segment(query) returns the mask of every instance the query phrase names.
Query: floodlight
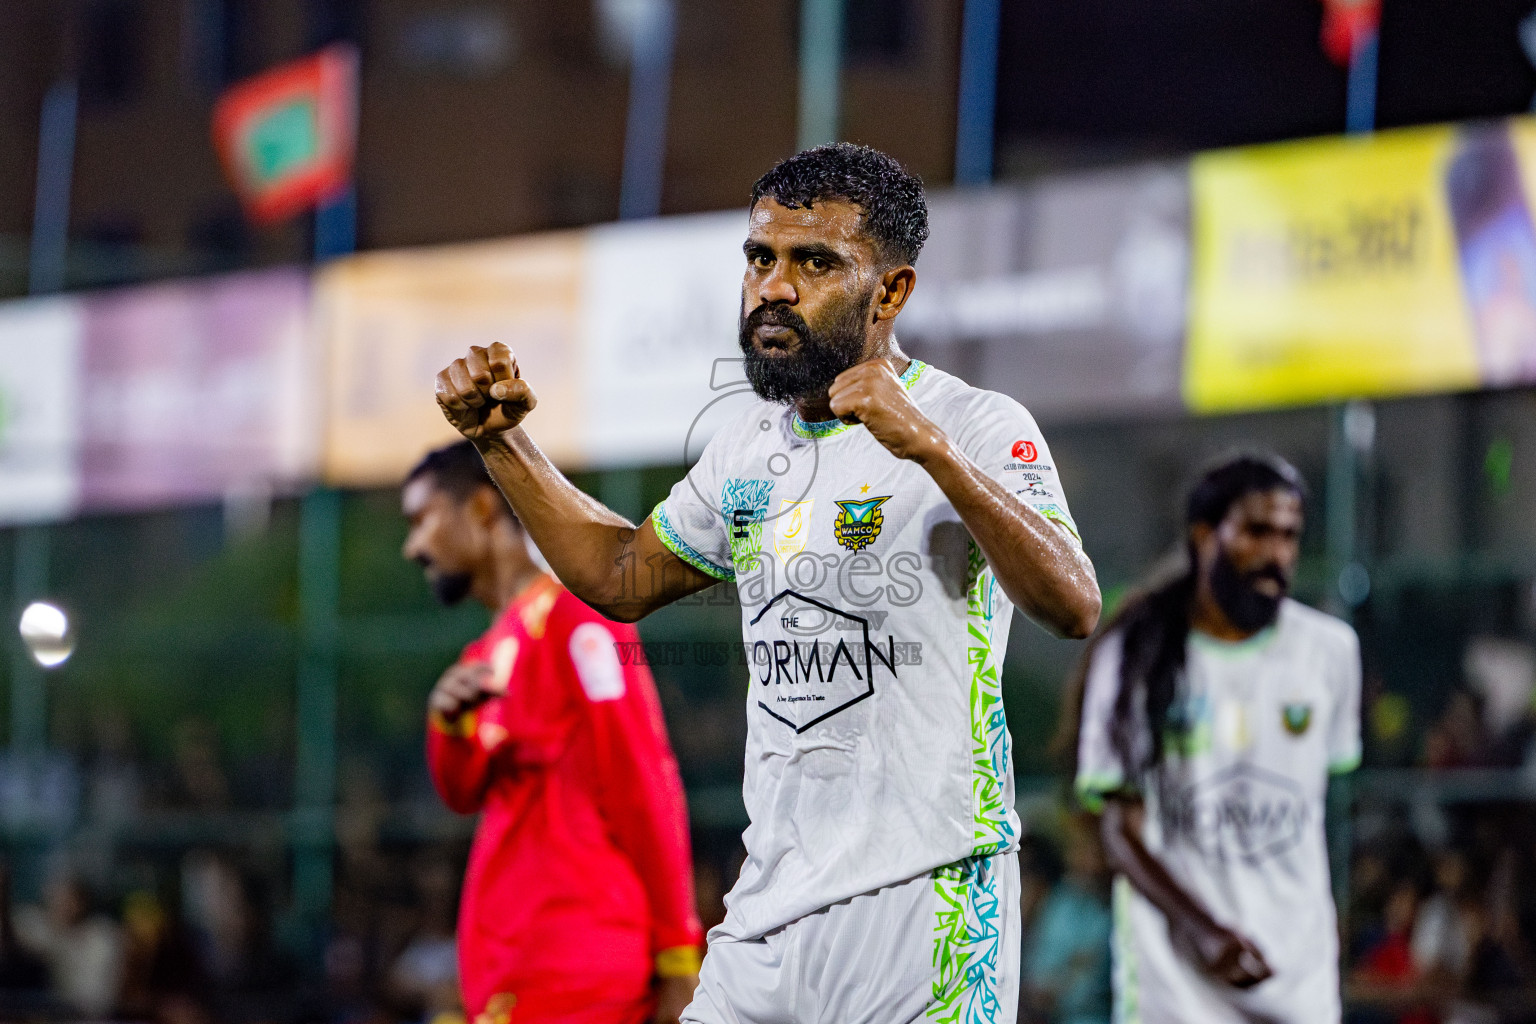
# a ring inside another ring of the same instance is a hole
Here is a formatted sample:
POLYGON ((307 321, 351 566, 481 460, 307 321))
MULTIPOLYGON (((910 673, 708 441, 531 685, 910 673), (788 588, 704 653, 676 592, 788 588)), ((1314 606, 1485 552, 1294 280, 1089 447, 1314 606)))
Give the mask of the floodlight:
POLYGON ((62 665, 73 653, 75 643, 67 614, 57 605, 43 601, 34 601, 26 607, 20 618, 19 629, 21 637, 33 659, 42 667, 51 669, 62 665))

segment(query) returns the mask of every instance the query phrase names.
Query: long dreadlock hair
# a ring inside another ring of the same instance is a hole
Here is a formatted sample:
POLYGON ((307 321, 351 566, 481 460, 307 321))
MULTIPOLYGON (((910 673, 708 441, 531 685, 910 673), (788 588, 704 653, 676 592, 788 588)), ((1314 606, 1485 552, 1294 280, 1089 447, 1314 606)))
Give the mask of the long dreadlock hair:
POLYGON ((1130 781, 1160 763, 1163 756, 1163 736, 1169 713, 1177 696, 1185 664, 1190 612, 1198 581, 1198 563, 1188 529, 1197 524, 1218 526, 1236 502, 1251 493, 1285 490, 1304 498, 1307 490, 1299 472, 1286 461, 1268 453, 1243 454, 1221 460, 1203 473, 1188 495, 1185 512, 1185 564, 1179 572, 1130 596, 1090 643, 1073 675, 1071 700, 1076 704, 1071 736, 1058 736, 1058 749, 1074 758, 1088 668, 1105 637, 1118 629, 1123 634, 1119 685, 1109 737, 1130 781))

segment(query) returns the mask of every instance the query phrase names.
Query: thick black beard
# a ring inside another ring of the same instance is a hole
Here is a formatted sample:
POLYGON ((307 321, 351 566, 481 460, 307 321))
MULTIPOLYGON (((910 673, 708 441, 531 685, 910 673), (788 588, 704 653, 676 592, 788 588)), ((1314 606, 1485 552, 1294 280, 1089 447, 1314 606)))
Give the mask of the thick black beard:
POLYGON ((430 572, 429 577, 430 586, 435 598, 442 604, 449 607, 455 606, 461 602, 469 595, 472 585, 472 575, 466 572, 454 573, 430 572))
POLYGON ((739 342, 745 358, 745 374, 755 393, 765 401, 788 404, 824 393, 839 374, 862 361, 867 333, 866 312, 873 297, 871 293, 835 312, 824 330, 814 331, 801 316, 787 305, 766 303, 739 318, 739 342), (791 329, 798 337, 799 343, 793 354, 769 355, 754 346, 753 335, 759 325, 776 325, 791 329))
POLYGON ((1289 586, 1289 581, 1279 567, 1272 565, 1246 573, 1240 573, 1225 551, 1218 551, 1210 576, 1211 592, 1218 605, 1234 627, 1246 633, 1253 633, 1272 625, 1278 617, 1280 607, 1289 586), (1280 596, 1271 597, 1255 589, 1254 583, 1263 578, 1271 578, 1281 585, 1280 596))

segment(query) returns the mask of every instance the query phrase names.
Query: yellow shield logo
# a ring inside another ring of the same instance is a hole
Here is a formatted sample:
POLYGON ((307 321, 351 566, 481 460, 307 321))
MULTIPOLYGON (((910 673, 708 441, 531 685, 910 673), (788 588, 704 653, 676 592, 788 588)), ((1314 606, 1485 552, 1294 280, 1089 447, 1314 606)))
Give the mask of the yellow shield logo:
POLYGON ((781 499, 781 506, 775 522, 774 549, 783 562, 804 550, 809 527, 814 499, 799 501, 781 499))

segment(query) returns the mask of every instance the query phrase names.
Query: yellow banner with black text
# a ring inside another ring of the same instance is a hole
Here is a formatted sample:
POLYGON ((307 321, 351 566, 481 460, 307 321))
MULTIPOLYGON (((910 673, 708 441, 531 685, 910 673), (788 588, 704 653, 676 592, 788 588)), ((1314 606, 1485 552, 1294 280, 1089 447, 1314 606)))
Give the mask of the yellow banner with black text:
POLYGON ((1359 138, 1334 138, 1208 153, 1194 158, 1191 171, 1193 258, 1184 377, 1184 400, 1193 412, 1219 412, 1334 400, 1536 382, 1536 233, 1529 203, 1536 164, 1536 124, 1522 119, 1499 123, 1418 128, 1359 138))

